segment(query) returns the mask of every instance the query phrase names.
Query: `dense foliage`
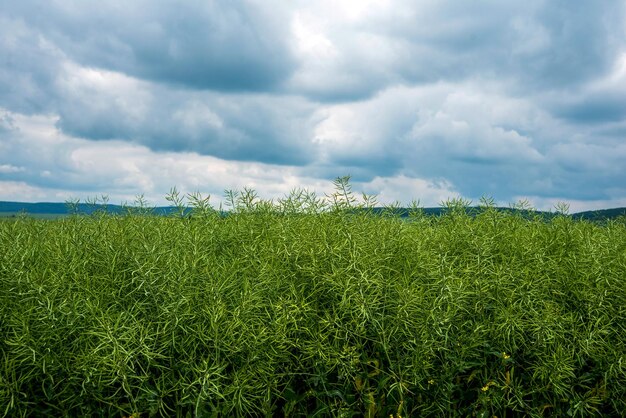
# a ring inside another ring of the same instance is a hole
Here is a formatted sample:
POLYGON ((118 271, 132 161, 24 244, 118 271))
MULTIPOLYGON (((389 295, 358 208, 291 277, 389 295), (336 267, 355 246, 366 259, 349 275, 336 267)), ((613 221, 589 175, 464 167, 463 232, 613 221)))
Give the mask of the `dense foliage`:
MULTIPOLYGON (((450 209, 443 217, 426 216, 414 208, 409 219, 348 210, 356 204, 345 178, 337 181, 338 192, 325 202, 303 191, 278 202, 259 201, 251 190, 229 194, 233 212, 224 217, 195 195, 192 214, 182 208, 178 216, 152 216, 143 209, 123 215, 78 215, 56 220, 40 220, 24 217, 0 222, 0 416, 268 416, 539 416, 622 416, 626 410, 626 225, 622 219, 601 225, 560 216, 547 220, 493 210, 487 206, 478 216, 467 216, 460 201, 447 202, 450 209)), ((169 199, 181 205, 176 192, 169 199)), ((366 195, 364 208, 373 202, 366 195)))

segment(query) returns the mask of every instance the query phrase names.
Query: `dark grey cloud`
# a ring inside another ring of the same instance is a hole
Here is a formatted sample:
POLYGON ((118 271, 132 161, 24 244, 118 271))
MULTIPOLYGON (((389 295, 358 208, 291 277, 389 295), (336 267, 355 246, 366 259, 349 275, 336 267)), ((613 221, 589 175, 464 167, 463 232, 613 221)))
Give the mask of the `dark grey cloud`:
POLYGON ((177 2, 173 1, 101 1, 67 2, 40 0, 26 0, 3 5, 3 13, 17 21, 36 28, 75 61, 83 65, 104 68, 155 81, 180 85, 193 89, 209 89, 223 91, 272 91, 291 71, 294 65, 288 46, 289 34, 288 21, 280 2, 255 2, 243 0, 223 2, 213 0, 177 2))
POLYGON ((542 3, 543 8, 536 11, 535 17, 547 34, 550 41, 547 47, 531 55, 532 61, 526 61, 522 55, 514 63, 522 65, 522 70, 529 70, 530 77, 526 77, 525 81, 537 80, 540 87, 545 88, 560 87, 582 82, 604 75, 612 66, 618 53, 624 48, 626 31, 624 24, 625 4, 609 0, 585 0, 574 3, 563 0, 542 3))
POLYGON ((16 111, 29 114, 34 113, 46 113, 54 110, 54 82, 57 75, 61 70, 61 62, 63 55, 54 45, 42 37, 38 31, 19 19, 15 20, 0 14, 0 106, 16 111))
POLYGON ((561 104, 555 108, 554 113, 558 116, 576 124, 592 124, 618 122, 626 120, 626 97, 623 92, 605 92, 599 93, 594 93, 586 95, 579 99, 575 99, 571 102, 561 104))
POLYGON ((200 154, 214 156, 228 160, 253 161, 276 164, 302 165, 312 163, 317 153, 310 139, 315 120, 311 118, 315 107, 301 99, 293 97, 253 96, 221 96, 213 93, 176 91, 163 88, 153 88, 145 92, 140 86, 135 94, 146 95, 135 104, 133 94, 114 92, 109 96, 104 92, 97 94, 98 100, 93 100, 89 90, 73 89, 71 96, 60 105, 58 127, 68 134, 94 140, 118 139, 145 145, 156 151, 196 152, 200 154), (142 109, 133 114, 133 108, 143 105, 142 109))
POLYGON ((616 144, 623 143, 626 139, 626 121, 622 121, 621 123, 613 124, 609 124, 600 128, 596 133, 599 141, 607 142, 607 140, 612 142, 616 144))

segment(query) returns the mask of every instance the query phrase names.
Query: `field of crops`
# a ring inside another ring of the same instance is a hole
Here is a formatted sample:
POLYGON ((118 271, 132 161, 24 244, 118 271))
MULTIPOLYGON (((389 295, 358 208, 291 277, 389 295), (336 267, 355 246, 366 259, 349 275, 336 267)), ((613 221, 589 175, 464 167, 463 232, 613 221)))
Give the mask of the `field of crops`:
POLYGON ((327 204, 304 192, 279 202, 260 202, 251 191, 230 195, 232 212, 225 217, 197 198, 192 213, 181 210, 180 216, 153 216, 140 210, 123 215, 100 214, 45 220, 23 217, 0 221, 0 416, 348 416, 476 416, 481 417, 546 416, 625 416, 626 406, 626 223, 624 219, 598 224, 557 216, 548 220, 485 208, 477 216, 468 216, 458 202, 449 202, 450 211, 442 217, 425 216, 415 209, 408 219, 348 210, 355 204, 349 189, 337 182, 338 191, 327 204))

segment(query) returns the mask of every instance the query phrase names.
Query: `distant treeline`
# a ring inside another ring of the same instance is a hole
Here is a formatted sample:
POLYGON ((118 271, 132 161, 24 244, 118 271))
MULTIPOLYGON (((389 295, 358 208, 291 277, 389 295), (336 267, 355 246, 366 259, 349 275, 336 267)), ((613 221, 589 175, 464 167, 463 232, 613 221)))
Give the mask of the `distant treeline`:
MULTIPOLYGON (((123 214, 135 208, 134 206, 116 205, 112 204, 106 205, 101 204, 79 203, 71 205, 64 203, 33 203, 0 201, 0 216, 14 216, 21 214, 38 216, 43 215, 49 217, 69 215, 73 213, 89 215, 99 212, 105 212, 111 214, 123 214)), ((580 212, 566 215, 578 220, 601 221, 615 219, 621 216, 626 216, 626 208, 616 208, 580 212)), ((393 215, 401 217, 408 217, 413 209, 400 207, 375 207, 366 209, 353 208, 354 211, 368 210, 376 214, 385 215, 393 215)), ((498 207, 497 210, 506 212, 519 213, 529 217, 540 216, 548 219, 557 215, 557 212, 540 211, 529 209, 521 209, 505 207, 498 207)), ((173 206, 160 206, 143 208, 152 214, 165 216, 180 213, 180 209, 173 206)), ((446 207, 431 207, 419 209, 426 215, 441 216, 452 209, 446 207)), ((469 206, 464 208, 468 214, 473 215, 480 213, 483 209, 477 206, 469 206)), ((186 208, 183 213, 188 214, 192 213, 192 208, 186 208)), ((226 215, 227 211, 222 213, 226 215)))

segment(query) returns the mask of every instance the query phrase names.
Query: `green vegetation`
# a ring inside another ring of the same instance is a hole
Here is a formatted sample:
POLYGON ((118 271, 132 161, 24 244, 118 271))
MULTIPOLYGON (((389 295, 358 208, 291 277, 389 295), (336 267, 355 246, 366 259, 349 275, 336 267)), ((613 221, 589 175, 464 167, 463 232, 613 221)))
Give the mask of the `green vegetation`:
POLYGON ((598 224, 558 215, 549 219, 494 210, 486 199, 478 216, 467 215, 464 201, 448 201, 446 216, 427 216, 414 205, 407 221, 391 214, 370 214, 375 198, 366 195, 358 204, 345 177, 336 180, 336 193, 325 200, 301 190, 278 202, 260 201, 252 190, 226 193, 232 212, 222 217, 200 195, 190 195, 191 213, 175 189, 168 198, 180 211, 169 216, 153 216, 143 207, 121 215, 100 213, 49 220, 19 217, 0 225, 0 416, 380 416, 499 416, 622 416, 626 410, 626 227, 624 219, 598 224))

